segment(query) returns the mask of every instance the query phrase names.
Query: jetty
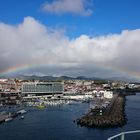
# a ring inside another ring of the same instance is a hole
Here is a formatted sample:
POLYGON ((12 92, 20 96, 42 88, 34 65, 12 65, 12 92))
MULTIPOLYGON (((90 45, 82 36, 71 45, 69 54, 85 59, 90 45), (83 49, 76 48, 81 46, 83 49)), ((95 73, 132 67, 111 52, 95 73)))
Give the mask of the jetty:
POLYGON ((28 111, 26 111, 23 109, 21 110, 17 111, 19 112, 14 112, 10 113, 9 111, 9 113, 4 111, 2 112, 0 112, 0 123, 6 122, 12 120, 22 114, 24 114, 28 111))
POLYGON ((92 109, 85 115, 79 119, 78 118, 75 122, 80 125, 82 126, 95 127, 103 128, 106 127, 114 127, 123 126, 127 121, 125 113, 125 102, 126 100, 124 95, 119 94, 115 94, 113 98, 112 99, 111 103, 105 108, 96 108, 92 109))

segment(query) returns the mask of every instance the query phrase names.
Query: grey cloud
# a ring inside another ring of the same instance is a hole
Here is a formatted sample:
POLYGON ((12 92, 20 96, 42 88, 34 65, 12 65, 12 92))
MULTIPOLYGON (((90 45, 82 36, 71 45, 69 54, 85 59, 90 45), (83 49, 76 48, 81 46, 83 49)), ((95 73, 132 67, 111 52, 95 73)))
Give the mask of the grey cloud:
POLYGON ((51 14, 61 15, 67 13, 79 15, 86 16, 90 16, 92 13, 93 12, 90 5, 92 5, 92 2, 88 0, 54 0, 50 3, 47 2, 42 5, 42 9, 44 12, 53 13, 51 14))
POLYGON ((26 17, 22 23, 16 26, 0 23, 0 71, 13 67, 17 65, 35 65, 34 69, 28 69, 24 72, 28 73, 32 72, 36 73, 49 74, 57 74, 61 75, 65 74, 70 75, 97 75, 104 76, 117 75, 117 70, 121 70, 126 71, 132 73, 139 73, 140 65, 139 61, 140 57, 139 53, 140 51, 140 42, 139 38, 140 34, 140 29, 134 30, 127 30, 123 31, 119 34, 110 34, 102 36, 94 37, 90 37, 86 35, 82 35, 74 39, 70 39, 66 36, 59 30, 55 29, 51 29, 47 27, 38 21, 31 17, 26 17), (114 71, 110 69, 113 67, 114 71))

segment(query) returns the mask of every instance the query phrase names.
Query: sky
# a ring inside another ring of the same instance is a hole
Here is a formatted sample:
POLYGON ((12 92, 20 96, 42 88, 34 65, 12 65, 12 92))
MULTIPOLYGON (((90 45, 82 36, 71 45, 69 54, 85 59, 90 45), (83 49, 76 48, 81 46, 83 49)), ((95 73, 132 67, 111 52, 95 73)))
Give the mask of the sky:
POLYGON ((140 78, 140 62, 139 64, 140 56, 139 54, 140 50, 140 42, 139 38, 140 34, 140 0, 0 0, 0 75, 13 74, 21 74, 52 75, 59 76, 63 75, 74 76, 103 77, 131 77, 140 78))

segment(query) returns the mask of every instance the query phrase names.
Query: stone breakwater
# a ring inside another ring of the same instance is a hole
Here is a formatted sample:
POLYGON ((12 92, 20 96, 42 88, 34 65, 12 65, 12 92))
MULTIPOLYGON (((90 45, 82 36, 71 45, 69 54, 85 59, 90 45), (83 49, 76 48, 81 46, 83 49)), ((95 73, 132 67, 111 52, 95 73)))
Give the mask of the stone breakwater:
POLYGON ((115 96, 112 100, 111 104, 106 108, 103 111, 101 116, 100 111, 99 109, 92 109, 84 116, 79 119, 76 120, 77 124, 82 125, 80 126, 97 127, 103 128, 106 127, 113 127, 124 126, 122 125, 126 124, 127 120, 125 114, 125 103, 126 99, 124 95, 115 95, 115 96))

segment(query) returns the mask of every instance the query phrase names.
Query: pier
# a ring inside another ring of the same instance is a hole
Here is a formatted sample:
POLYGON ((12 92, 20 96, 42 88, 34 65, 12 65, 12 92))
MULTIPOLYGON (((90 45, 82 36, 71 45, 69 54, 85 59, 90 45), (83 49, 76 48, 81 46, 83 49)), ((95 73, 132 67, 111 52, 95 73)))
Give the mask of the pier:
POLYGON ((127 119, 126 118, 125 113, 124 109, 125 111, 125 102, 126 100, 124 95, 120 95, 116 94, 113 98, 111 102, 106 108, 101 108, 103 109, 99 108, 91 109, 87 114, 79 119, 76 120, 76 123, 82 126, 94 127, 98 127, 102 128, 107 127, 113 127, 124 126, 122 125, 126 124, 127 119))
POLYGON ((0 123, 1 123, 12 120, 22 114, 25 114, 27 112, 23 109, 21 110, 20 110, 16 112, 11 112, 13 113, 9 112, 4 112, 6 111, 0 112, 0 123))

